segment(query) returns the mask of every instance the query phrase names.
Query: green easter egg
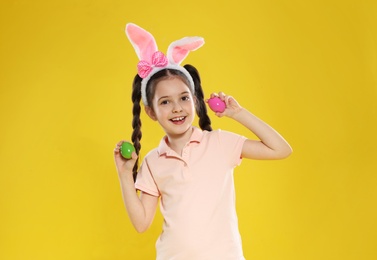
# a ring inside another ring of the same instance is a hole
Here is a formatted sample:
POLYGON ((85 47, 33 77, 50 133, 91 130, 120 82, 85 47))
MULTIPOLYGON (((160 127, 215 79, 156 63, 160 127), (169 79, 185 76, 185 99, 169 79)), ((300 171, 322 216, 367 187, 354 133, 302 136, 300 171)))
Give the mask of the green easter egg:
POLYGON ((130 143, 128 142, 123 142, 120 148, 120 151, 122 156, 127 159, 131 159, 132 155, 132 152, 136 151, 135 150, 134 146, 130 143))

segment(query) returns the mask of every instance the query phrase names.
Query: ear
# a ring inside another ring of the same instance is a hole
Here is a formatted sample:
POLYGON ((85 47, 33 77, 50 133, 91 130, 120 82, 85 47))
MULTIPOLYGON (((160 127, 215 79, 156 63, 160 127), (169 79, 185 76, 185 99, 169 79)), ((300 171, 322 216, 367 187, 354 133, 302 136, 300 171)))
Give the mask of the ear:
POLYGON ((152 120, 157 121, 157 118, 155 112, 153 110, 150 106, 145 106, 144 108, 146 113, 152 120))
POLYGON ((193 95, 193 102, 196 108, 198 105, 198 100, 196 96, 197 95, 193 95))
POLYGON ((204 43, 204 39, 201 37, 196 37, 198 36, 194 37, 185 37, 179 40, 173 42, 169 45, 168 49, 167 56, 170 62, 170 63, 179 65, 182 61, 186 58, 190 51, 194 51, 201 47, 204 43))
POLYGON ((130 23, 126 25, 126 34, 131 43, 134 48, 139 60, 144 60, 150 63, 151 63, 152 56, 157 50, 157 45, 153 36, 149 32, 138 26, 132 23, 130 23))
POLYGON ((193 98, 195 109, 196 114, 199 116, 200 113, 199 112, 202 104, 199 102, 201 102, 194 94, 193 98))

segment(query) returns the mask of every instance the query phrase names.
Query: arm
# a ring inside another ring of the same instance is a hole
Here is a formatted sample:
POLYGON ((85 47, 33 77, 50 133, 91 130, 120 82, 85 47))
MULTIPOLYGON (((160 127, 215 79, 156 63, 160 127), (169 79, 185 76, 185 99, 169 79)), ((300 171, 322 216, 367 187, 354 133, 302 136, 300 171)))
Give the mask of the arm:
MULTIPOLYGON (((225 116, 232 118, 243 125, 256 135, 261 141, 247 139, 245 142, 242 149, 242 157, 250 159, 282 159, 288 157, 292 153, 292 149, 285 139, 280 134, 267 124, 245 109, 241 107, 233 97, 224 95, 221 91, 218 96, 226 103, 226 108, 224 112, 215 114, 220 117, 225 116)), ((211 97, 215 96, 217 94, 212 94, 211 97)))
POLYGON ((119 142, 114 150, 114 157, 117 170, 120 182, 122 193, 124 203, 130 219, 133 225, 138 232, 143 232, 147 230, 151 224, 153 220, 158 202, 158 197, 145 193, 141 192, 140 197, 138 195, 136 191, 132 174, 132 170, 137 158, 135 151, 132 155, 132 158, 128 160, 122 157, 119 150, 121 145, 123 141, 119 142))

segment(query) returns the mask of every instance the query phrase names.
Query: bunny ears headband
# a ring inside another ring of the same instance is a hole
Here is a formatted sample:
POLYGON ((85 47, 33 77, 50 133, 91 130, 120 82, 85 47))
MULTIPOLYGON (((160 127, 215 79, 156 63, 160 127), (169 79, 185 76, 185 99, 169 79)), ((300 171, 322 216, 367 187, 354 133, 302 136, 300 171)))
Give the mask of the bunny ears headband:
POLYGON ((126 34, 132 45, 139 59, 139 63, 137 64, 138 74, 142 78, 141 87, 142 100, 144 105, 148 105, 146 94, 146 86, 151 77, 156 73, 164 69, 172 69, 180 71, 186 76, 190 84, 190 88, 193 94, 195 89, 193 80, 190 74, 184 67, 180 66, 180 63, 186 58, 190 51, 194 51, 199 48, 204 44, 204 39, 200 37, 185 37, 170 44, 167 51, 167 57, 162 52, 158 51, 157 45, 154 38, 150 33, 138 26, 132 23, 126 24, 126 34))

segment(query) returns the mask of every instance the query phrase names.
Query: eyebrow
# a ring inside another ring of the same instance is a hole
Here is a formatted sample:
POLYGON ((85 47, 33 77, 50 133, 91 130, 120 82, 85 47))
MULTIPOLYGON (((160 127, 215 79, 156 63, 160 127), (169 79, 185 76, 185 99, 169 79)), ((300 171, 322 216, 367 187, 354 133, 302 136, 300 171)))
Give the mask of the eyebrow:
MULTIPOLYGON (((159 98, 158 101, 160 101, 162 99, 170 97, 171 96, 163 96, 159 98)), ((189 91, 185 91, 181 93, 180 94, 180 95, 189 94, 189 91)))

